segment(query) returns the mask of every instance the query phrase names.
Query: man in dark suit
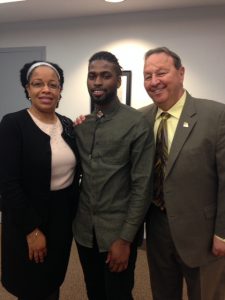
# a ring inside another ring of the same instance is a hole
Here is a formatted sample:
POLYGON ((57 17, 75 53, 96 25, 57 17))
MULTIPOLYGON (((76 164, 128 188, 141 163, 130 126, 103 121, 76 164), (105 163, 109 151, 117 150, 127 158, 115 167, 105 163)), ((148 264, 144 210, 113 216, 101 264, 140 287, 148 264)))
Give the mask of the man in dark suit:
POLYGON ((153 296, 153 300, 182 300, 183 277, 187 284, 188 296, 190 300, 225 300, 225 294, 225 161, 225 105, 214 101, 193 98, 183 87, 184 74, 185 70, 178 55, 165 47, 161 47, 148 51, 145 56, 144 73, 144 85, 147 92, 152 99, 154 103, 141 109, 153 128, 156 136, 160 121, 162 111, 170 114, 167 120, 167 148, 168 152, 160 204, 156 202, 154 196, 147 218, 146 226, 147 242, 147 250, 153 296))

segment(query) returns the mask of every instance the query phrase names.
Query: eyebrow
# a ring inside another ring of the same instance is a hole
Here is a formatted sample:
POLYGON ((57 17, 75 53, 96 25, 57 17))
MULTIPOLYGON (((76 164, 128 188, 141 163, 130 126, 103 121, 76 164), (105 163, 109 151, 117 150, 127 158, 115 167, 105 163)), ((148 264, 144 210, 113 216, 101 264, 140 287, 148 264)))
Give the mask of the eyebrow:
POLYGON ((101 75, 111 75, 114 74, 110 71, 99 71, 101 72, 95 71, 90 71, 89 70, 88 75, 98 75, 96 74, 101 75))

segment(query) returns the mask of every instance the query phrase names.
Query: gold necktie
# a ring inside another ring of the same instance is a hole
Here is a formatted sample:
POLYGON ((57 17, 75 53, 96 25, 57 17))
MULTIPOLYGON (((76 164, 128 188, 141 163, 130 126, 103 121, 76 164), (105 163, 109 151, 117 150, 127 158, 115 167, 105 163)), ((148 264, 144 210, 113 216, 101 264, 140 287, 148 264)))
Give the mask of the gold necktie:
POLYGON ((170 114, 166 112, 162 112, 161 115, 161 120, 158 129, 156 137, 156 146, 155 153, 154 166, 153 181, 154 179, 153 188, 153 200, 154 204, 160 208, 162 210, 166 209, 164 207, 163 187, 165 171, 165 169, 168 157, 168 146, 167 125, 167 119, 171 116, 170 114))

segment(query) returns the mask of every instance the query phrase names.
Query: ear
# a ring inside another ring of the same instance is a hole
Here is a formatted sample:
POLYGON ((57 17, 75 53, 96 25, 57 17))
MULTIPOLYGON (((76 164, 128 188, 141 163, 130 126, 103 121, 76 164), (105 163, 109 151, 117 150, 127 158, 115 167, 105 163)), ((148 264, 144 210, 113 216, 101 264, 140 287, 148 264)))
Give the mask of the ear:
POLYGON ((121 85, 121 77, 120 75, 117 79, 117 87, 118 89, 121 85))
POLYGON ((182 65, 179 70, 179 71, 180 76, 182 83, 184 79, 185 69, 182 65))
MULTIPOLYGON (((25 87, 26 91, 27 91, 28 95, 30 94, 29 91, 30 93, 30 88, 28 83, 25 87)), ((29 97, 30 97, 31 96, 29 96, 29 97)))

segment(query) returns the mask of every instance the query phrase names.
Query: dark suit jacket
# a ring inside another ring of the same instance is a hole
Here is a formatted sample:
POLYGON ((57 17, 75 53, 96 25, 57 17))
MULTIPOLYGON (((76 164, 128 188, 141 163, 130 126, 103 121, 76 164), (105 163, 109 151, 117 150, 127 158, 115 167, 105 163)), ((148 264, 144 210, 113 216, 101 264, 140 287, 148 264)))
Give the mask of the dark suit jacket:
MULTIPOLYGON (((188 266, 193 267, 200 266, 216 258, 211 253, 213 234, 225 238, 225 105, 214 101, 193 98, 187 92, 187 97, 174 137, 169 155, 165 178, 164 191, 165 202, 170 229, 177 250, 182 259, 188 266)), ((153 128, 157 108, 155 103, 141 109, 153 128)))

